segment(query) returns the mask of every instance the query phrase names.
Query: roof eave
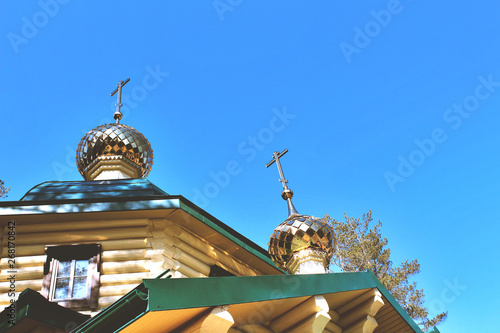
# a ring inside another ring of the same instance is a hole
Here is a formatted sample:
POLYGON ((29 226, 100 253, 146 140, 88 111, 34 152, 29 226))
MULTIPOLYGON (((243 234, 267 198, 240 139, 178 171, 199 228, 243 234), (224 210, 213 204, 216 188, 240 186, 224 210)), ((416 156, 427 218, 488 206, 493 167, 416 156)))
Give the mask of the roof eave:
POLYGON ((13 201, 0 203, 0 222, 21 216, 45 214, 57 214, 98 213, 128 211, 156 210, 169 209, 179 209, 197 219, 217 232, 260 259, 270 266, 275 270, 275 274, 284 274, 285 272, 279 269, 269 257, 267 251, 236 231, 217 219, 182 196, 178 195, 166 195, 164 196, 154 196, 137 198, 125 197, 115 197, 103 199, 84 199, 62 200, 34 201, 13 201))
MULTIPOLYGON (((183 309, 206 308, 236 304, 260 302, 272 300, 279 300, 311 296, 332 294, 372 288, 377 288, 406 323, 416 332, 422 332, 418 325, 413 321, 370 270, 366 272, 321 274, 301 275, 226 277, 213 278, 169 279, 145 279, 141 285, 148 292, 147 310, 134 318, 121 317, 120 327, 125 327, 133 324, 144 316, 148 312, 174 311, 183 309)), ((94 318, 85 323, 77 332, 94 332, 87 328, 99 329, 99 325, 96 321, 102 322, 102 325, 109 325, 110 319, 119 316, 120 311, 126 312, 128 306, 135 306, 129 300, 136 296, 131 292, 94 318)))

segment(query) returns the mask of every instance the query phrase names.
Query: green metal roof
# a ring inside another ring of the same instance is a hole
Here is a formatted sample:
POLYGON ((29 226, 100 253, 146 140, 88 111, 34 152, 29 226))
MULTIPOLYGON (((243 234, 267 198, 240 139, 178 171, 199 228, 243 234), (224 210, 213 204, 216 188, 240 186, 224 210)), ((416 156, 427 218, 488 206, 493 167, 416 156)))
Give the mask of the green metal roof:
POLYGON ((412 328, 417 332, 422 332, 419 328, 371 271, 365 272, 295 275, 240 276, 212 278, 168 279, 143 279, 143 284, 149 291, 149 311, 157 311, 210 306, 220 306, 228 304, 257 302, 273 299, 279 299, 327 294, 371 288, 377 288, 412 328))
POLYGON ((162 311, 195 308, 211 307, 308 296, 321 295, 372 288, 377 288, 384 296, 403 319, 415 332, 422 332, 418 325, 413 321, 371 271, 366 272, 296 275, 239 276, 231 277, 197 278, 181 279, 145 279, 142 284, 109 307, 77 328, 73 333, 85 333, 105 331, 116 331, 129 325, 151 311, 162 311), (134 312, 133 316, 131 310, 142 308, 142 313, 134 312))
POLYGON ((168 194, 154 185, 148 180, 143 177, 138 179, 123 179, 111 180, 89 181, 51 181, 42 183, 34 187, 24 195, 21 201, 36 201, 59 200, 92 199, 115 197, 139 197, 164 196, 168 194))
POLYGON ((11 319, 8 315, 11 314, 11 308, 6 308, 0 315, 0 332, 23 332, 34 324, 33 321, 39 324, 51 326, 65 331, 74 328, 91 317, 88 315, 84 315, 61 306, 56 303, 50 302, 39 293, 30 289, 25 289, 19 296, 18 300, 14 303, 15 307, 15 324, 9 323, 11 319), (31 318, 32 322, 28 323, 31 318))
POLYGON ((267 263, 279 272, 283 272, 271 260, 267 251, 180 195, 169 195, 154 185, 146 179, 140 179, 109 180, 101 181, 45 182, 34 187, 19 201, 0 201, 0 216, 78 213, 132 211, 168 209, 180 209, 193 216, 217 232, 267 263))

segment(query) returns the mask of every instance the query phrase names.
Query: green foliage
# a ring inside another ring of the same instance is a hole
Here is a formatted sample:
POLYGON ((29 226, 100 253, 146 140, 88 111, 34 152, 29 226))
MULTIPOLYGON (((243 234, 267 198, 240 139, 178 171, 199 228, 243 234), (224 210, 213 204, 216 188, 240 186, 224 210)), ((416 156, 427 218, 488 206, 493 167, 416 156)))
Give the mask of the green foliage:
POLYGON ((354 272, 371 270, 391 294, 413 319, 422 327, 425 333, 432 327, 442 322, 447 317, 447 312, 442 313, 431 319, 428 318, 428 311, 424 304, 424 294, 422 289, 417 289, 416 282, 409 279, 419 272, 420 264, 415 260, 406 260, 395 268, 390 258, 391 250, 387 248, 388 240, 381 235, 382 224, 380 221, 370 228, 372 220, 372 214, 370 210, 360 218, 350 218, 345 215, 345 221, 341 222, 331 218, 327 215, 324 219, 332 226, 336 234, 337 246, 331 263, 339 267, 345 272, 354 272))
POLYGON ((4 185, 4 181, 2 180, 0 180, 0 199, 6 198, 7 196, 8 191, 9 193, 10 187, 8 188, 7 189, 4 185))

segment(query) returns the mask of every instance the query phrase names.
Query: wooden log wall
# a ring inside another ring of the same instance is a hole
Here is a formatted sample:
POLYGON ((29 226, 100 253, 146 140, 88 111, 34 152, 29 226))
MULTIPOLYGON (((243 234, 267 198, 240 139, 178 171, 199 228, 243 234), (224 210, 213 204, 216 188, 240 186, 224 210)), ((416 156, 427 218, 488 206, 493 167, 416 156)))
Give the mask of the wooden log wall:
MULTIPOLYGON (((169 268, 173 278, 206 277, 210 274, 210 266, 217 265, 236 275, 261 275, 261 273, 253 269, 221 249, 216 248, 190 232, 165 219, 131 219, 133 220, 86 221, 27 225, 16 221, 16 296, 26 288, 42 291, 43 267, 46 259, 45 252, 45 245, 61 245, 91 243, 100 243, 102 247, 99 308, 107 307, 131 290, 145 278, 154 278, 169 268)), ((6 226, 2 231, 0 269, 0 308, 9 305, 10 299, 7 294, 11 285, 8 279, 8 252, 6 240, 8 230, 6 226)))

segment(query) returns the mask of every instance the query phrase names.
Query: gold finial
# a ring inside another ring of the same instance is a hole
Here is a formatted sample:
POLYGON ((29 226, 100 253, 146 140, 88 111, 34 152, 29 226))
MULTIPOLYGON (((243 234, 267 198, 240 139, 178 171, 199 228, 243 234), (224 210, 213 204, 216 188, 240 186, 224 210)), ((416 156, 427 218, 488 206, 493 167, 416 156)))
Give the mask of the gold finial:
POLYGON ((122 106, 121 101, 121 97, 122 87, 131 80, 128 78, 124 81, 119 81, 119 82, 116 89, 111 93, 111 96, 118 92, 116 107, 116 110, 113 116, 116 121, 117 125, 119 122, 122 118, 122 114, 120 110, 121 106, 122 106))
POLYGON ((280 153, 276 150, 273 154, 273 158, 270 162, 266 164, 266 168, 270 166, 276 162, 280 176, 279 180, 282 184, 283 188, 281 195, 283 199, 287 201, 288 207, 289 217, 293 215, 299 215, 293 204, 291 200, 293 197, 293 191, 289 189, 287 185, 288 181, 285 179, 281 165, 280 161, 280 157, 281 157, 289 151, 286 149, 280 153))

